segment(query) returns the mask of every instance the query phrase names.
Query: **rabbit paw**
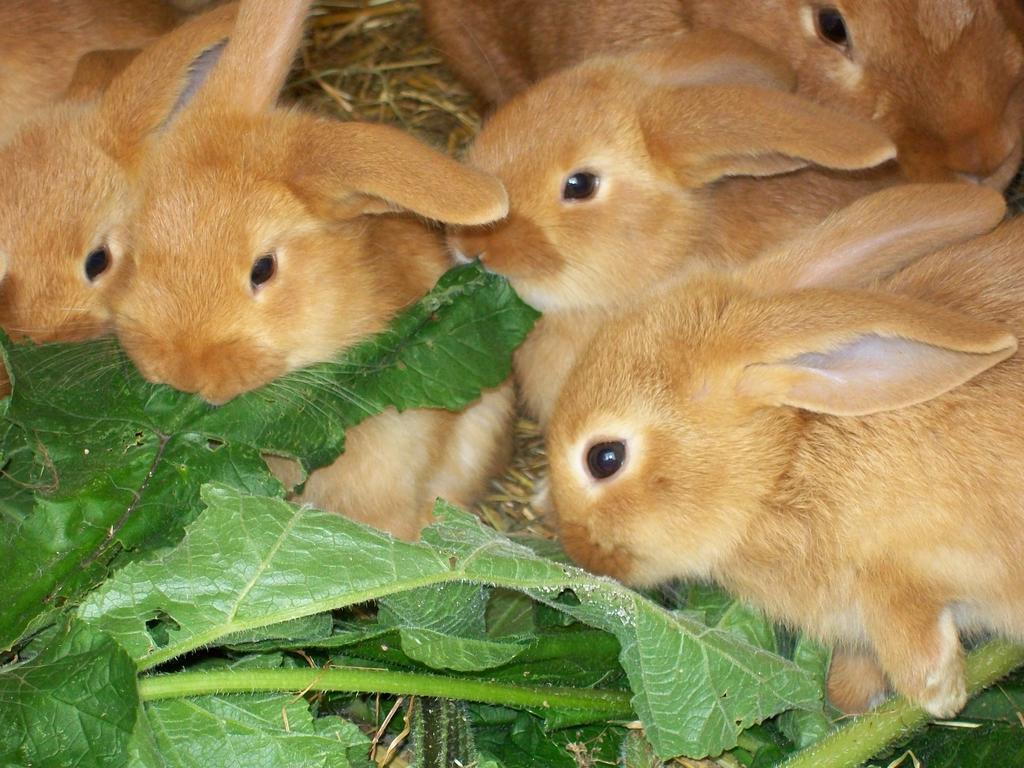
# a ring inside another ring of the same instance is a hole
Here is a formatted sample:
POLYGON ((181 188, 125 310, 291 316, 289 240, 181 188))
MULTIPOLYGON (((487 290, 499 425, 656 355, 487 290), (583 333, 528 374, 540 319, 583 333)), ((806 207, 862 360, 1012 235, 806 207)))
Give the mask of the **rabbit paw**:
POLYGON ((957 714, 967 702, 967 692, 962 648, 951 612, 947 609, 942 614, 939 621, 939 640, 938 657, 927 672, 922 690, 916 698, 926 711, 938 718, 949 718, 957 714))

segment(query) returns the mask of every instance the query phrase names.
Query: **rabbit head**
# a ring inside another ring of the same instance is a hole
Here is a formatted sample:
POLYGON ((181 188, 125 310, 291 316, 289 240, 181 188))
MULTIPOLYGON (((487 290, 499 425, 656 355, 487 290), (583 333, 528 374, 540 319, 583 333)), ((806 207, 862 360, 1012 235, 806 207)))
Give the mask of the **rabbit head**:
MULTIPOLYGON (((598 335, 573 372, 558 401, 549 432, 553 498, 564 544, 570 555, 589 568, 636 584, 651 584, 676 577, 719 578, 724 562, 738 571, 737 555, 751 538, 782 548, 795 537, 763 511, 790 466, 803 424, 815 415, 858 416, 904 408, 939 396, 1015 353, 1017 340, 1003 328, 907 297, 863 289, 937 249, 987 231, 1000 221, 1005 206, 997 193, 967 185, 912 185, 886 190, 858 201, 807 233, 731 274, 719 272, 695 275, 598 335)), ((809 559, 813 531, 803 538, 809 559)))
POLYGON ((449 242, 457 259, 479 257, 487 268, 508 277, 524 299, 543 311, 585 308, 620 303, 681 269, 681 261, 701 262, 701 243, 708 238, 710 212, 717 183, 729 176, 772 176, 810 165, 839 169, 872 168, 892 158, 895 147, 876 127, 839 115, 777 89, 789 86, 787 73, 760 49, 730 35, 694 36, 686 46, 652 47, 626 56, 595 59, 546 79, 502 107, 485 126, 467 155, 470 164, 503 180, 510 198, 510 216, 492 226, 452 230, 449 242))
POLYGON ((110 315, 103 297, 124 266, 126 228, 133 204, 132 187, 142 146, 168 122, 185 90, 205 73, 208 61, 216 56, 233 23, 234 6, 227 6, 191 21, 151 45, 115 77, 106 93, 91 101, 63 103, 41 113, 21 127, 0 150, 0 248, 8 263, 8 275, 0 287, 0 325, 13 335, 29 337, 38 342, 76 340, 98 335, 109 327, 110 315))
POLYGON ((961 177, 1001 189, 1009 183, 1020 163, 1024 109, 1024 48, 1017 36, 1024 13, 1010 0, 837 0, 825 4, 803 0, 691 0, 694 27, 711 25, 727 28, 751 38, 783 56, 797 71, 799 93, 839 109, 877 122, 897 141, 901 168, 911 181, 938 181, 961 177))
POLYGON ((273 107, 298 44, 309 1, 256 0, 242 3, 238 23, 221 62, 175 124, 148 155, 131 237, 130 272, 114 289, 111 300, 119 339, 144 376, 219 403, 266 383, 288 371, 331 358, 352 342, 382 327, 409 297, 408 285, 431 286, 443 267, 443 254, 430 231, 420 221, 395 217, 393 211, 410 211, 426 218, 465 224, 485 223, 505 214, 507 201, 499 181, 460 165, 400 131, 383 126, 333 122, 273 107), (377 223, 389 221, 386 233, 377 223))

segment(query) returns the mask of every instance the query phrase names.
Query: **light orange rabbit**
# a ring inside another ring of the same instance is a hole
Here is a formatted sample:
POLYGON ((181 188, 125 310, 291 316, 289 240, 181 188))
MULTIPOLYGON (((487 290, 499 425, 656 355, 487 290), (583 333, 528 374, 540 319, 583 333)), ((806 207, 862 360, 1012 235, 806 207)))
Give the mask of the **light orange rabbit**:
POLYGON ((841 671, 847 684, 852 666, 880 666, 894 687, 937 716, 952 716, 966 701, 959 631, 987 630, 1024 640, 1024 500, 1024 371, 1014 335, 1024 333, 1024 219, 1012 220, 988 235, 969 240, 997 225, 1005 209, 998 193, 966 185, 913 185, 894 188, 860 200, 805 234, 741 269, 693 274, 650 305, 609 327, 590 347, 563 390, 549 433, 553 496, 563 542, 571 556, 590 569, 642 586, 676 578, 712 580, 777 620, 843 649, 859 662, 841 671))
POLYGON ((1024 29, 1024 13, 1013 0, 846 0, 817 4, 801 0, 640 0, 628 3, 600 0, 559 3, 536 0, 424 0, 424 13, 429 31, 457 74, 490 104, 500 104, 545 75, 596 54, 614 52, 688 28, 695 32, 715 28, 740 33, 780 55, 797 73, 797 93, 847 113, 878 122, 897 142, 902 170, 910 180, 941 180, 961 176, 1001 189, 1008 185, 1020 163, 1024 112, 1024 49, 1015 31, 1024 29))
MULTIPOLYGON (((310 364, 332 359, 351 345, 384 328, 397 312, 426 293, 448 266, 440 231, 419 218, 478 225, 505 216, 508 202, 500 181, 453 161, 398 130, 384 126, 336 122, 273 107, 298 42, 309 1, 243 0, 236 29, 222 59, 178 120, 147 157, 131 239, 130 265, 110 295, 118 336, 144 376, 220 403, 310 364)), ((346 453, 333 465, 312 474, 300 500, 345 513, 411 539, 418 535, 438 494, 463 503, 479 492, 510 446, 511 392, 508 387, 490 393, 461 415, 438 410, 388 411, 349 431, 346 453)), ((274 461, 275 471, 288 476, 288 464, 274 461)))
POLYGON ((501 108, 486 125, 467 154, 469 163, 502 179, 509 193, 509 218, 485 227, 452 230, 449 241, 457 258, 479 257, 488 269, 508 277, 521 297, 545 313, 515 357, 515 371, 526 410, 544 425, 576 354, 604 324, 606 315, 682 271, 707 264, 743 262, 764 247, 817 222, 847 202, 899 179, 890 164, 869 176, 841 172, 875 167, 892 158, 896 150, 886 136, 870 123, 843 116, 775 88, 788 87, 788 70, 764 51, 738 37, 715 32, 693 36, 686 48, 656 46, 625 56, 596 58, 546 79, 501 108))
POLYGON ((140 48, 175 26, 182 18, 181 13, 161 0, 5 0, 0 6, 0 143, 7 139, 17 125, 37 110, 57 102, 64 96, 82 57, 95 51, 110 51, 140 48))
MULTIPOLYGON (((0 287, 0 326, 16 338, 28 337, 37 342, 78 340, 97 336, 109 329, 110 316, 102 295, 122 267, 127 220, 131 211, 131 189, 143 143, 166 124, 182 94, 193 80, 200 79, 233 26, 235 6, 226 6, 193 19, 152 44, 117 76, 106 93, 89 100, 66 102, 41 111, 20 127, 0 151, 0 251, 6 258, 9 272, 0 287)), ((103 88, 82 79, 83 90, 103 88)), ((0 397, 6 390, 6 376, 0 383, 0 397)))

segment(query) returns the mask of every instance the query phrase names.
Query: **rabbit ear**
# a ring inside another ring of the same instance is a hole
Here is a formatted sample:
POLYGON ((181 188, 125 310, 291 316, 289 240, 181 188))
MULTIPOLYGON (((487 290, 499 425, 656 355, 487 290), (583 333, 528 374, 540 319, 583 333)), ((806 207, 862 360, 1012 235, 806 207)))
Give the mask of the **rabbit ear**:
POLYGON ((761 176, 774 175, 813 165, 840 170, 852 170, 872 168, 896 157, 896 147, 882 131, 870 123, 837 113, 790 94, 748 86, 712 86, 658 91, 640 107, 640 120, 649 152, 672 169, 683 185, 702 186, 726 176, 761 176))
POLYGON ((114 78, 101 101, 100 118, 113 142, 116 156, 131 160, 146 139, 166 126, 190 100, 216 63, 232 30, 237 6, 233 4, 220 7, 188 21, 180 27, 157 40, 132 59, 125 69, 114 78))
POLYGON ((768 340, 760 360, 745 366, 739 379, 738 392, 767 405, 784 405, 837 416, 860 416, 901 408, 930 400, 962 384, 1015 353, 1018 341, 1012 334, 997 325, 966 318, 933 306, 900 297, 873 294, 835 293, 811 306, 805 296, 779 305, 793 334, 768 340))
POLYGON ((62 97, 63 100, 74 101, 87 101, 95 98, 107 90, 111 83, 141 52, 137 49, 126 50, 98 50, 87 53, 78 60, 72 79, 62 97))
POLYGON ((223 56, 195 102, 196 111, 212 110, 257 114, 271 109, 276 103, 301 42, 305 21, 313 0, 241 0, 235 27, 223 56))
POLYGON ((710 29, 697 32, 681 33, 668 40, 645 46, 620 56, 615 59, 633 69, 638 76, 651 83, 676 87, 720 84, 747 85, 790 91, 796 86, 795 73, 783 59, 744 37, 723 30, 710 29))
POLYGON ((904 185, 890 188, 862 198, 834 214, 819 225, 767 254, 751 265, 745 276, 750 285, 773 290, 832 287, 865 287, 898 271, 929 253, 988 232, 1003 219, 1006 208, 1003 197, 992 189, 965 184, 904 185))
POLYGON ((326 217, 343 218, 392 210, 406 210, 430 219, 458 225, 476 225, 488 223, 504 217, 508 210, 508 199, 500 180, 455 161, 397 129, 382 125, 318 121, 306 122, 299 136, 292 130, 291 166, 293 187, 326 217))

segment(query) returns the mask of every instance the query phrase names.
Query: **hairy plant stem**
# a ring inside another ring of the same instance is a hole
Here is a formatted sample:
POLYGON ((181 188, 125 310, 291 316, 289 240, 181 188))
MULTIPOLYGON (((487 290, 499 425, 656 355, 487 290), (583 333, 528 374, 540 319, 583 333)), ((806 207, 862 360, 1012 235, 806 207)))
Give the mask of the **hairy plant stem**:
MULTIPOLYGON (((897 697, 873 712, 857 718, 846 726, 780 764, 777 768, 857 768, 891 744, 908 736, 932 719, 924 710, 901 697, 897 697)), ((972 696, 1024 664, 1024 647, 1011 645, 1000 640, 985 645, 969 655, 967 659, 967 679, 968 693, 972 696)))
POLYGON ((371 669, 329 668, 325 669, 293 669, 186 672, 146 676, 139 680, 140 697, 144 701, 227 693, 322 691, 342 691, 356 693, 381 693, 446 698, 537 710, 554 709, 586 710, 604 719, 636 719, 630 704, 631 694, 627 691, 550 687, 532 687, 470 679, 371 669))

